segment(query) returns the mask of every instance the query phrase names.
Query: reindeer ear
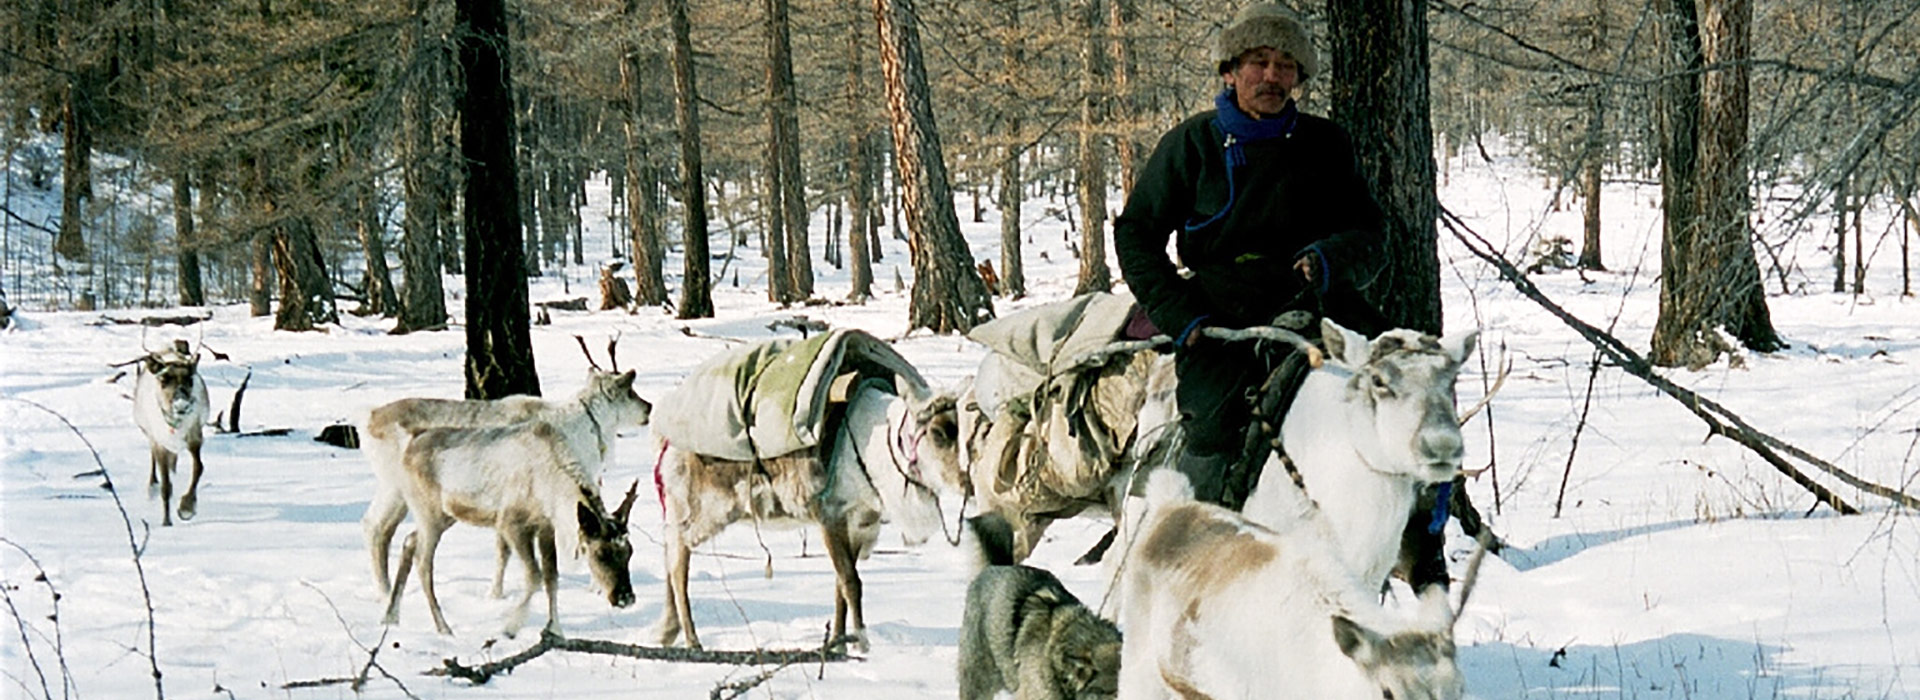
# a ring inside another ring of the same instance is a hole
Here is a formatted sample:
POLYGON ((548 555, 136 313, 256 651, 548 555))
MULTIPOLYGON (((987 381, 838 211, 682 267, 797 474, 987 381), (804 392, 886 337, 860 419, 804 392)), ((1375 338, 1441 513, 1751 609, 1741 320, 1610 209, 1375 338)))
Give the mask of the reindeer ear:
POLYGON ((1371 352, 1367 338, 1342 326, 1329 318, 1322 318, 1321 336, 1331 358, 1335 361, 1355 369, 1366 364, 1371 352))
POLYGON ((1332 620, 1333 633, 1336 642, 1342 653, 1356 662, 1365 664, 1385 640, 1379 635, 1342 615, 1333 615, 1332 620))
POLYGON ((635 370, 628 370, 621 373, 616 380, 616 385, 623 390, 630 390, 636 378, 636 374, 635 370))
POLYGON ((586 539, 604 539, 602 518, 583 502, 576 502, 577 516, 582 537, 586 539))
POLYGON ((1440 341, 1443 349, 1454 364, 1460 364, 1472 353, 1477 344, 1478 328, 1460 333, 1449 334, 1442 337, 1440 341))

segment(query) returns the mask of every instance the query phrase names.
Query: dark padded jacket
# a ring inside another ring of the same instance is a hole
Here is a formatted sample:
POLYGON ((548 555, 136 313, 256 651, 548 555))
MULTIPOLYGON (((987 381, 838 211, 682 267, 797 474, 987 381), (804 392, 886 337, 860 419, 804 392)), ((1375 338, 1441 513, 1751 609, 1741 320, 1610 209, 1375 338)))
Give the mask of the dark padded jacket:
POLYGON ((1382 226, 1382 212, 1358 170, 1348 134, 1329 120, 1301 113, 1291 136, 1243 144, 1246 162, 1233 173, 1233 205, 1226 215, 1200 229, 1188 231, 1185 226, 1205 222, 1229 202, 1224 134, 1213 123, 1213 110, 1185 119, 1162 138, 1140 175, 1114 227, 1115 247, 1124 279, 1152 322, 1164 333, 1179 334, 1201 315, 1211 327, 1242 327, 1267 324, 1279 313, 1295 308, 1309 308, 1304 280, 1290 267, 1309 250, 1318 253, 1322 281, 1337 275, 1348 288, 1365 286, 1376 269, 1382 226), (1178 258, 1195 274, 1183 279, 1166 254, 1168 236, 1177 234, 1178 258))

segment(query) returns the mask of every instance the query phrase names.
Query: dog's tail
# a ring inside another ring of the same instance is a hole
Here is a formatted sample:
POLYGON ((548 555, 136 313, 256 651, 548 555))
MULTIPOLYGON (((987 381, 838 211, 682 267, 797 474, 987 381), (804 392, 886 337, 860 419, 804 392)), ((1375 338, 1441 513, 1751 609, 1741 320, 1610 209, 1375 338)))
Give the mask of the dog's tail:
POLYGON ((966 526, 962 535, 962 547, 968 548, 972 554, 970 573, 976 575, 987 566, 1009 566, 1019 563, 1015 560, 1013 530, 1010 522, 1003 516, 997 513, 987 513, 965 519, 966 526))

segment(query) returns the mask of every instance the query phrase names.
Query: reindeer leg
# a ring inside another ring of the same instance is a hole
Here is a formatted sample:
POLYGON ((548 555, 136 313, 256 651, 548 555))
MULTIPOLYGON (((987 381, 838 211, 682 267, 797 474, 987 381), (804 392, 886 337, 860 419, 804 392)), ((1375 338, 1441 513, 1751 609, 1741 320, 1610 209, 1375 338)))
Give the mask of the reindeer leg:
POLYGON ((434 584, 434 557, 440 537, 451 523, 442 518, 424 517, 415 534, 422 537, 416 554, 422 589, 437 631, 443 635, 451 635, 452 631, 445 621, 436 594, 434 584))
POLYGON ((169 526, 173 525, 172 516, 172 487, 171 476, 177 460, 177 455, 164 447, 154 446, 151 451, 152 458, 159 475, 161 499, 163 506, 163 526, 169 526))
POLYGON ((543 580, 542 584, 546 593, 548 612, 548 620, 545 629, 556 634, 560 631, 558 620, 557 605, 557 556, 555 536, 551 528, 543 528, 538 537, 540 552, 540 570, 543 580))
POLYGON ((381 484, 362 519, 363 531, 372 563, 372 569, 377 591, 384 597, 390 591, 389 558, 391 542, 399 524, 406 516, 407 506, 399 490, 381 484))
POLYGON ((203 463, 201 457, 201 441, 197 433, 189 436, 188 442, 192 465, 190 480, 186 493, 180 499, 177 510, 181 521, 191 520, 197 514, 197 486, 203 471, 203 463))
POLYGON ((862 586, 857 569, 857 553, 850 539, 847 523, 841 522, 824 522, 823 526, 824 540, 838 579, 834 621, 831 629, 832 637, 836 640, 851 641, 857 650, 864 653, 871 647, 866 639, 862 601, 862 586), (847 616, 851 615, 851 629, 847 625, 847 616))
POLYGON ((524 623, 532 596, 537 592, 540 578, 540 566, 533 549, 535 536, 533 527, 521 526, 497 531, 496 544, 500 550, 499 559, 500 568, 495 572, 495 593, 497 594, 506 561, 508 549, 525 563, 526 585, 524 593, 508 614, 503 631, 508 638, 515 637, 524 623))
POLYGON ((413 566, 413 562, 417 549, 418 527, 414 532, 410 532, 404 541, 398 567, 393 584, 389 589, 387 609, 382 624, 392 625, 398 622, 400 599, 413 566))
POLYGON ((671 644, 676 635, 684 635, 688 649, 702 648, 691 616, 688 586, 691 546, 677 537, 669 541, 667 548, 667 565, 668 569, 667 584, 668 597, 666 614, 661 623, 662 645, 671 644))
MULTIPOLYGON (((503 579, 508 563, 510 553, 516 553, 526 559, 530 568, 538 564, 529 558, 534 554, 529 546, 523 546, 518 542, 510 543, 506 533, 496 533, 496 563, 489 591, 489 598, 500 599, 504 597, 503 579)), ((529 568, 527 578, 529 587, 537 580, 537 570, 529 568)), ((530 588, 528 595, 532 595, 530 588)))

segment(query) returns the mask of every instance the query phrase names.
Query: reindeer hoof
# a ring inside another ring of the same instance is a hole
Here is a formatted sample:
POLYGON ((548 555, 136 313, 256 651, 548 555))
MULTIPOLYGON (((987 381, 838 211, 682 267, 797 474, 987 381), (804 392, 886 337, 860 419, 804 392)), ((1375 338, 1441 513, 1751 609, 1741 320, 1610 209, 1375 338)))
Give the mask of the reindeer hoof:
POLYGON ((183 521, 189 521, 197 514, 197 498, 193 495, 189 494, 184 496, 180 499, 177 511, 179 518, 183 521))

